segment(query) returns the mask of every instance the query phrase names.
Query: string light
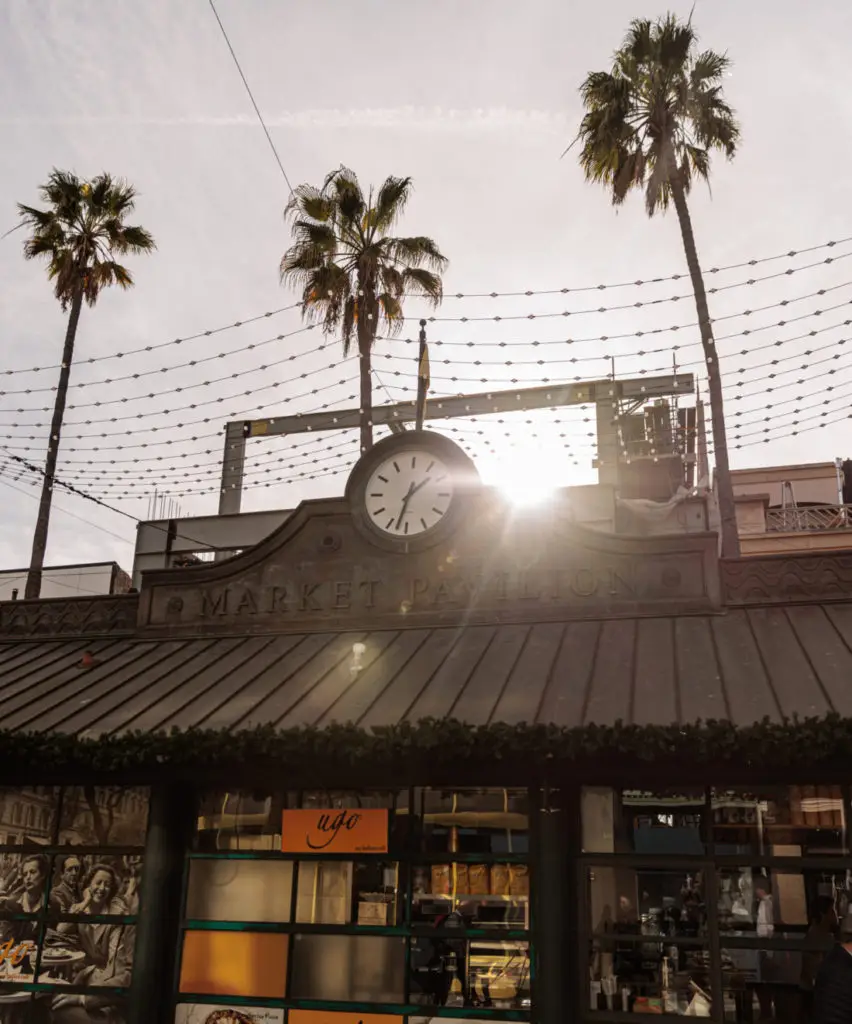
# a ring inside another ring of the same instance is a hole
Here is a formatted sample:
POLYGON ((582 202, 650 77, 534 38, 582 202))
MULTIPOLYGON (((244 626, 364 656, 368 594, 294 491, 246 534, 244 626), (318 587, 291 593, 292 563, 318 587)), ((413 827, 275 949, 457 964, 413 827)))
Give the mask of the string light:
MULTIPOLYGON (((681 272, 647 279, 552 289, 534 289, 522 291, 460 292, 444 294, 444 299, 487 299, 529 297, 541 295, 574 294, 639 287, 687 279, 688 275, 681 272)), ((212 336, 235 329, 300 308, 302 303, 296 302, 274 310, 247 317, 237 321, 159 343, 81 360, 87 364, 97 363, 112 359, 120 359, 142 354, 212 336)), ((705 276, 753 267, 781 260, 789 259, 852 242, 852 236, 799 249, 722 266, 714 266, 704 271, 705 276)), ((749 285, 835 262, 852 254, 847 253, 765 277, 744 281, 730 287, 749 285)), ((61 368, 61 363, 42 367, 23 368, 2 370, 0 374, 9 375, 54 371, 61 368)), ((405 297, 422 298, 418 294, 405 297)), ((724 289, 710 289, 711 293, 724 289)))

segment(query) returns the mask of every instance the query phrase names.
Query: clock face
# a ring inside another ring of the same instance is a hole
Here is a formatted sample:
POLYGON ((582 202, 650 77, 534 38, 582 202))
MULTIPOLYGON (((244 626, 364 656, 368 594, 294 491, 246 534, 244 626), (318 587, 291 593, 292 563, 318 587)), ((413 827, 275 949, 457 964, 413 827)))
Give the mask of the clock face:
POLYGON ((452 477, 447 465, 438 457, 430 452, 409 449, 390 456, 380 463, 369 477, 365 491, 366 511, 374 526, 384 533, 396 537, 411 537, 425 533, 439 524, 449 511, 453 497, 452 477))

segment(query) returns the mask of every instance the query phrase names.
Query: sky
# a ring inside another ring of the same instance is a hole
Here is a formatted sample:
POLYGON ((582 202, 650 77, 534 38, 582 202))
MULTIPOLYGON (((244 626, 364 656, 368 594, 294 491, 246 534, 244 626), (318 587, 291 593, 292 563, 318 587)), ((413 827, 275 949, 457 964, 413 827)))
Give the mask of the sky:
MULTIPOLYGON (((343 358, 338 340, 302 325, 294 294, 279 283, 278 264, 290 241, 282 214, 289 193, 206 0, 0 0, 0 233, 17 224, 15 202, 38 204, 37 188, 54 166, 88 177, 105 170, 130 180, 140 192, 135 217, 157 238, 157 253, 128 261, 137 285, 131 292, 109 292, 81 318, 58 475, 127 514, 57 491, 48 550, 49 565, 114 559, 131 568, 136 518, 148 518, 155 490, 186 515, 215 514, 225 421, 356 405, 357 365, 343 358)), ((638 196, 616 212, 602 189, 585 183, 573 153, 561 158, 582 117, 578 88, 588 70, 605 69, 631 18, 664 14, 666 6, 635 0, 580 5, 549 0, 316 0, 307 6, 270 0, 217 0, 217 7, 292 183, 316 183, 340 163, 354 169, 365 187, 391 174, 413 176, 415 192, 398 230, 432 236, 449 259, 444 303, 429 327, 433 391, 446 394, 605 376, 614 367, 619 376, 701 371, 695 315, 675 216, 648 219, 638 196)), ((821 461, 849 455, 847 409, 852 377, 845 340, 852 290, 852 226, 847 169, 852 160, 852 107, 843 72, 852 31, 852 6, 836 1, 697 0, 693 17, 703 45, 728 52, 734 63, 725 90, 743 125, 742 145, 734 163, 715 160, 711 190, 696 188, 691 206, 722 361, 734 467, 821 461)), ((0 478, 0 569, 27 563, 39 481, 9 464, 8 452, 42 465, 65 322, 40 264, 22 260, 20 231, 0 241, 0 478)), ((561 483, 593 483, 593 410, 575 409, 453 426, 489 481, 523 473, 561 483)), ((356 433, 251 441, 243 508, 292 508, 302 499, 340 494, 358 451, 356 433)), ((376 404, 410 398, 416 385, 414 340, 424 307, 409 301, 402 335, 376 344, 376 404)), ((686 17, 693 2, 673 1, 669 8, 686 17)))

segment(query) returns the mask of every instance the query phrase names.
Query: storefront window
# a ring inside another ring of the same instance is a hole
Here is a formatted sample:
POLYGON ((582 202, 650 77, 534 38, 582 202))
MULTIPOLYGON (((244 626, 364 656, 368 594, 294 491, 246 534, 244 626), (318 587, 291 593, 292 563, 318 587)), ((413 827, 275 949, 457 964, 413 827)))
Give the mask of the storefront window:
POLYGON ((271 922, 289 919, 292 890, 293 864, 284 861, 236 859, 197 859, 190 862, 186 910, 187 919, 216 921, 241 920, 252 922, 271 922))
POLYGON ((484 939, 470 939, 460 936, 439 938, 414 938, 411 942, 411 1000, 415 1003, 447 1007, 469 1007, 515 1009, 530 1008, 530 971, 529 946, 527 942, 484 939))
POLYGON ((632 853, 662 856, 667 855, 699 855, 705 852, 704 827, 705 795, 702 789, 652 791, 585 787, 582 794, 583 851, 590 853, 632 853))
POLYGON ((401 1022, 419 1006, 476 1009, 488 1019, 499 1020, 499 1009, 509 1009, 523 1018, 530 1010, 530 883, 528 861, 529 816, 526 789, 484 789, 353 792, 212 793, 201 801, 194 850, 189 853, 177 1021, 194 1022, 195 996, 216 997, 224 1008, 232 998, 240 1011, 254 1012, 243 1000, 270 999, 290 1023, 340 1018, 340 1024, 401 1022))
POLYGON ((847 852, 846 815, 840 786, 779 786, 753 789, 714 789, 711 793, 714 849, 717 854, 747 854, 784 857, 833 855, 847 852))
POLYGON ((707 910, 701 870, 687 871, 655 869, 649 866, 635 869, 604 866, 596 866, 588 872, 590 927, 594 934, 645 935, 692 938, 705 936, 707 931, 707 910))
POLYGON ((588 1007, 590 1011, 707 1016, 711 1004, 710 955, 707 946, 700 942, 678 939, 661 941, 659 936, 594 939, 590 946, 588 1007))
POLYGON ((711 1016, 746 1024, 761 1020, 806 1020, 815 977, 821 961, 843 929, 852 931, 852 870, 837 856, 847 852, 846 799, 842 786, 804 786, 733 787, 647 792, 587 787, 582 794, 583 873, 585 878, 583 922, 589 951, 589 1013, 618 1012, 711 1016), (717 933, 721 941, 720 961, 713 966, 710 937, 717 933), (721 979, 721 991, 714 993, 713 978, 721 979))
POLYGON ((147 790, 109 787, 37 788, 3 792, 0 804, 10 807, 27 829, 42 830, 38 836, 7 831, 0 852, 0 1008, 14 1007, 21 1021, 32 1019, 47 1024, 66 1019, 65 1012, 73 1005, 79 1021, 109 1020, 117 1024, 126 1021, 127 995, 132 978, 141 877, 148 810, 147 790), (38 839, 38 849, 21 851, 20 847, 38 839))

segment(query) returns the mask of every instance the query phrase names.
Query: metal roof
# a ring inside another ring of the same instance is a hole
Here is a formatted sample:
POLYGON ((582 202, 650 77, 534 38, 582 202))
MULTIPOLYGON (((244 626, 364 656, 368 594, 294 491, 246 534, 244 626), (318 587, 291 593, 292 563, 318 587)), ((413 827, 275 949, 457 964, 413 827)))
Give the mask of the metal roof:
POLYGON ((763 718, 820 715, 833 711, 852 717, 852 603, 730 609, 725 614, 375 631, 146 640, 127 637, 13 641, 0 644, 0 721, 6 729, 99 735, 126 731, 197 727, 233 729, 269 724, 281 727, 349 721, 368 727, 427 717, 453 717, 473 724, 543 722, 566 726, 615 722, 673 724, 717 717, 745 726, 763 718))

